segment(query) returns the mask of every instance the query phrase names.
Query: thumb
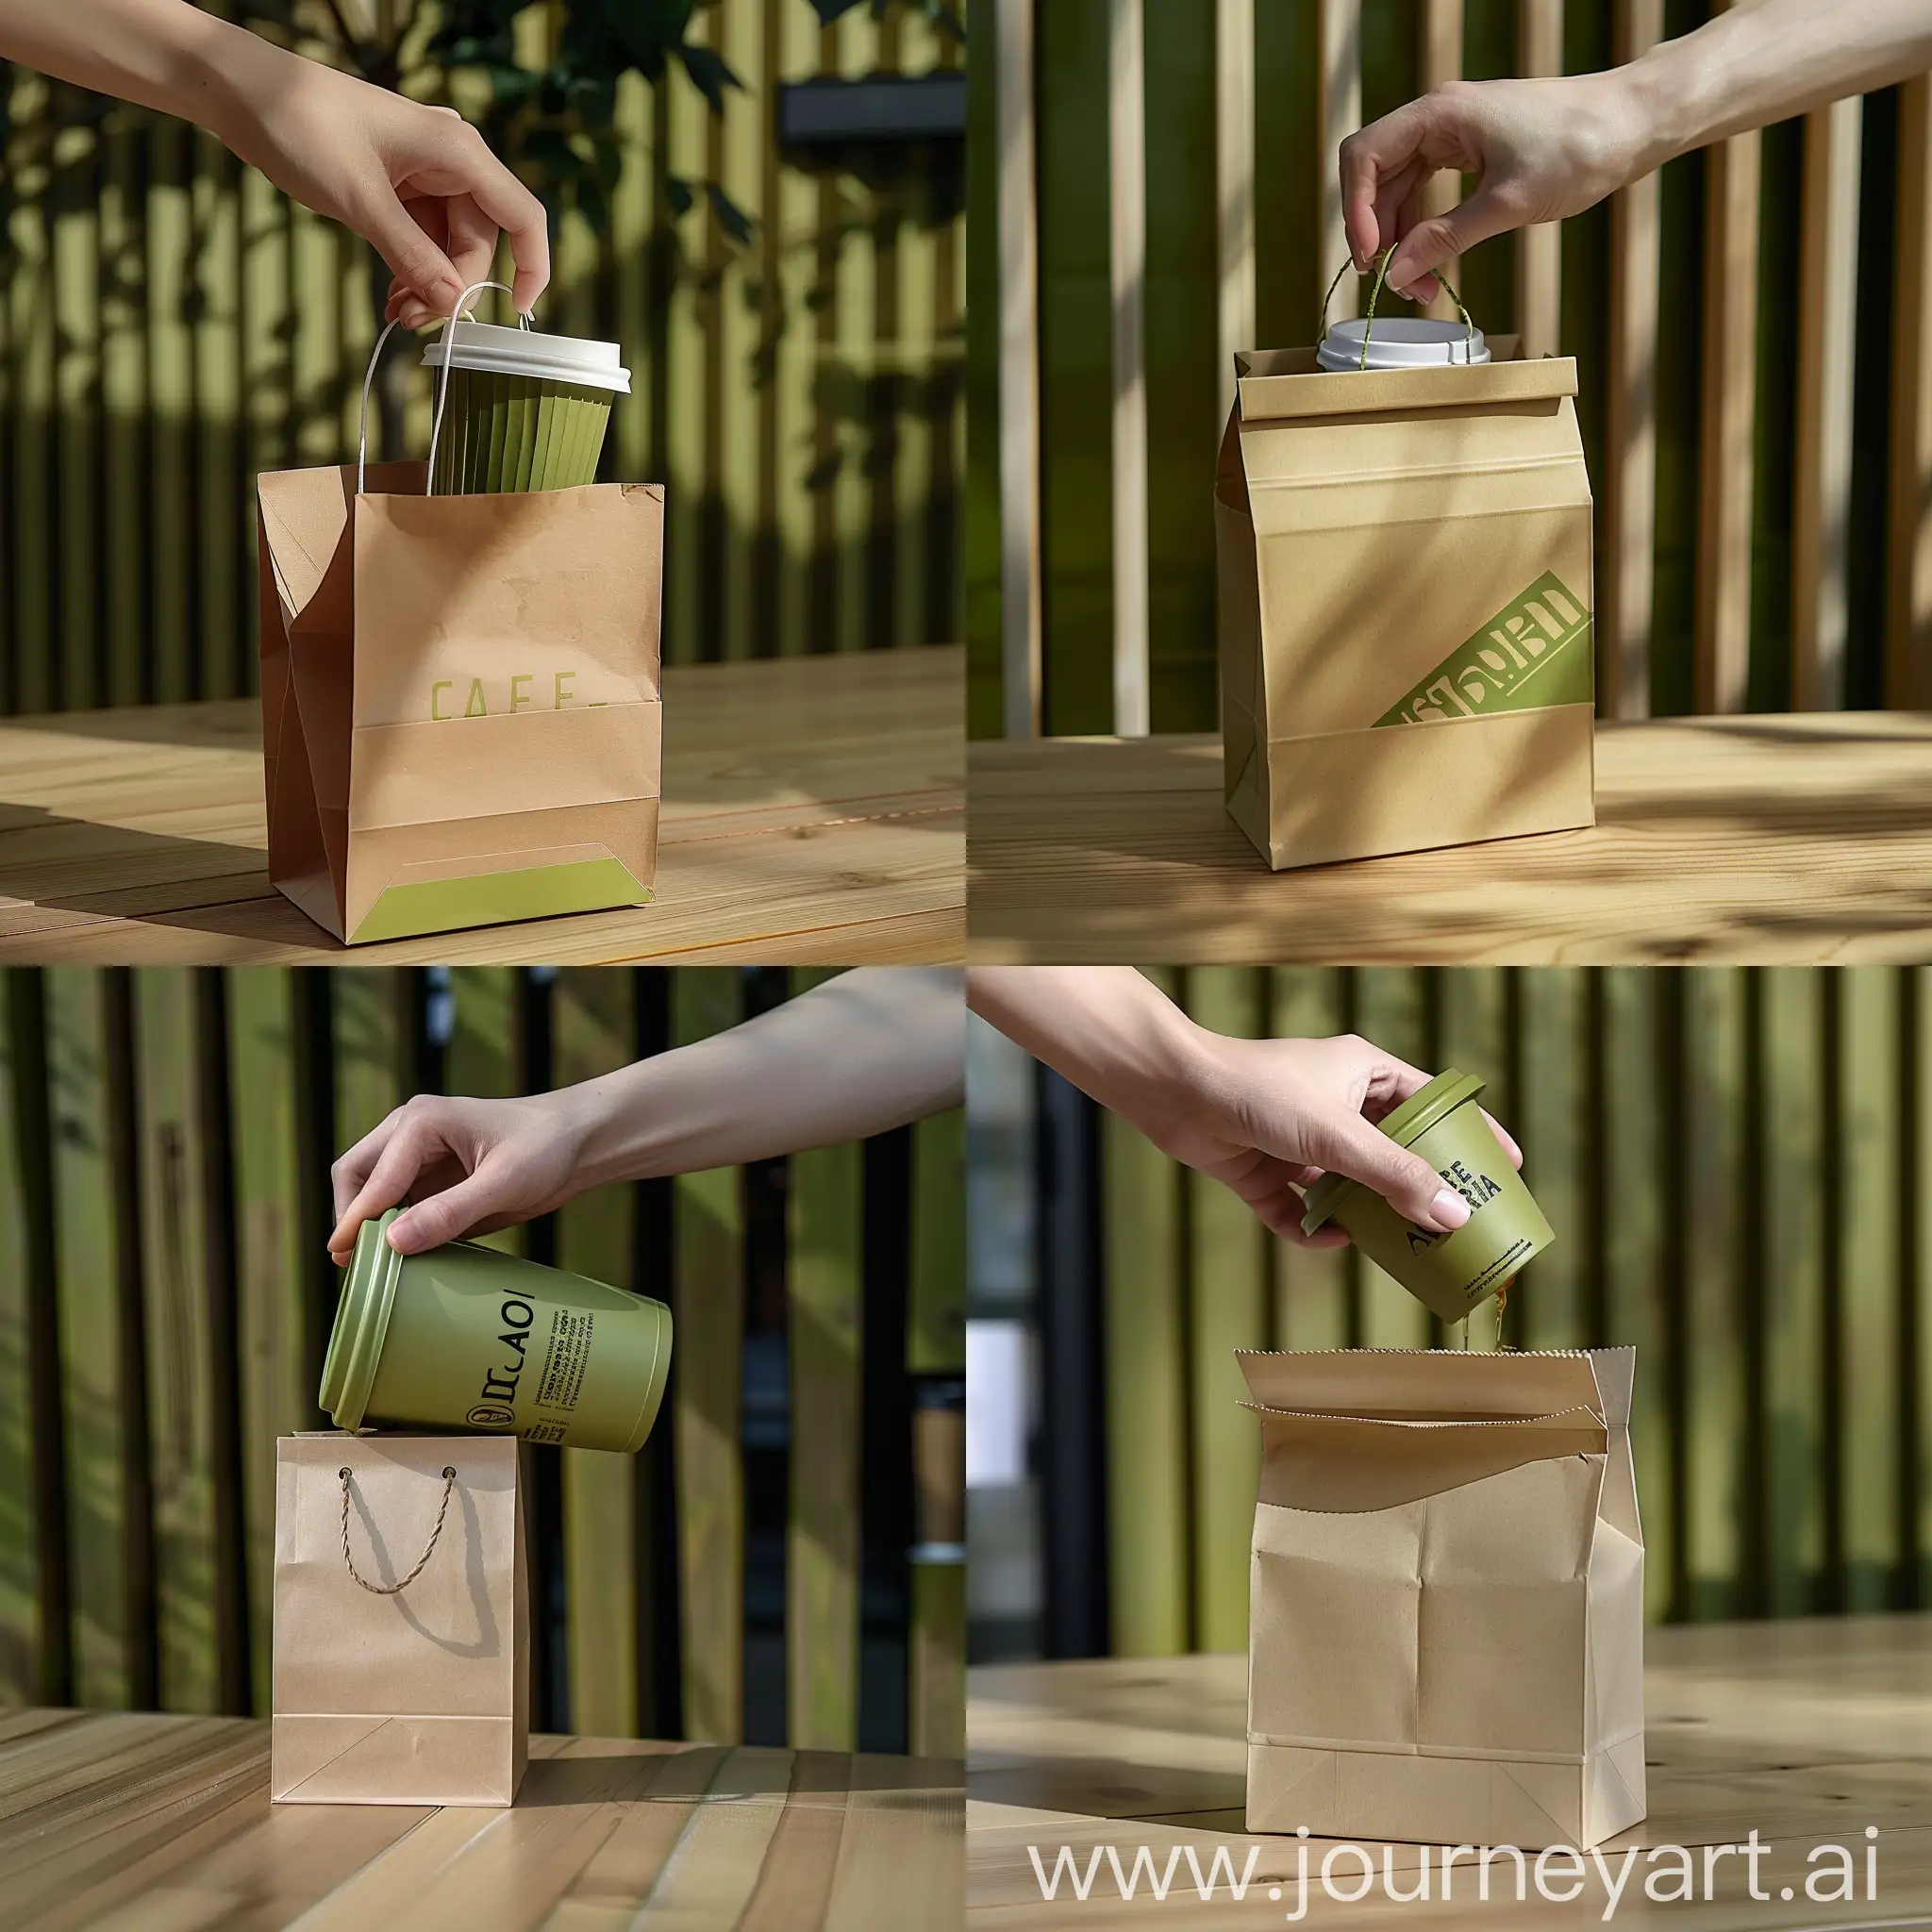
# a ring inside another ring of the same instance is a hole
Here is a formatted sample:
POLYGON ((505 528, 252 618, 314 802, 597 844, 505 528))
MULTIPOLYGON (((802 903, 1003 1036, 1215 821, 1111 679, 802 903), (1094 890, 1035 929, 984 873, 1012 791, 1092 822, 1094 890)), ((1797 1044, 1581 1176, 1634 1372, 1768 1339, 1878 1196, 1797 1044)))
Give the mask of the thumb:
POLYGON ((403 201, 386 187, 382 198, 358 211, 352 224, 373 243, 398 280, 446 317, 464 287, 446 254, 425 231, 403 201))
POLYGON ((481 1170, 459 1182, 406 1209, 391 1226, 389 1237, 391 1244, 399 1254, 413 1255, 460 1238, 499 1209, 502 1188, 496 1179, 481 1170))
POLYGON ((1390 260, 1386 278, 1389 287, 1403 295, 1425 292, 1416 289, 1416 283, 1482 242, 1522 225, 1506 205, 1504 197, 1492 188, 1482 184, 1468 199, 1441 214, 1418 222, 1398 243, 1390 260))
POLYGON ((1467 1223, 1470 1208, 1421 1157, 1400 1146, 1357 1113, 1346 1113, 1321 1121, 1309 1137, 1309 1161, 1365 1185, 1383 1197, 1413 1225, 1435 1232, 1448 1232, 1467 1223))

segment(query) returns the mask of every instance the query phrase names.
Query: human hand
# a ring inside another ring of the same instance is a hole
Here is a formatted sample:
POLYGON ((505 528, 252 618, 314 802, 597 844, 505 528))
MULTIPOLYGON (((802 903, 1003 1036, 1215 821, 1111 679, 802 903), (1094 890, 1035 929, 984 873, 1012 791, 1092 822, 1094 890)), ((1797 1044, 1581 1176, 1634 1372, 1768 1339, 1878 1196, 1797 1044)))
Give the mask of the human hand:
POLYGON ((578 1192, 579 1157, 591 1122, 565 1091, 533 1098, 500 1100, 416 1095, 340 1158, 331 1172, 338 1222, 328 1245, 338 1266, 347 1266, 360 1224, 412 1197, 415 1203, 391 1224, 388 1239, 397 1253, 414 1254, 472 1233, 489 1232, 553 1210, 578 1192))
POLYGON ((1617 72, 1557 78, 1449 83, 1385 116, 1343 141, 1339 160, 1345 230, 1355 266, 1365 273, 1384 249, 1396 244, 1386 275, 1396 293, 1430 301, 1441 286, 1432 272, 1492 235, 1576 214, 1627 183, 1649 165, 1650 133, 1641 93, 1617 72), (1443 214, 1423 219, 1420 203, 1428 179, 1444 168, 1480 176, 1470 197, 1443 214))
MULTIPOLYGON (((1346 1245, 1347 1234, 1331 1223, 1308 1236, 1302 1233, 1303 1193, 1325 1172, 1338 1172, 1376 1191, 1416 1227, 1446 1233, 1468 1221, 1470 1208, 1423 1158, 1400 1146, 1375 1125, 1431 1077, 1357 1036, 1318 1039, 1250 1040, 1198 1030, 1176 1075, 1149 1084, 1134 1123, 1161 1151, 1229 1187, 1274 1233, 1298 1244, 1325 1248, 1346 1245)), ((1508 1134, 1491 1118, 1490 1124, 1512 1166, 1521 1168, 1522 1154, 1508 1134)))
POLYGON ((549 281, 547 222, 542 205, 491 151, 478 132, 451 109, 424 105, 299 57, 280 56, 252 88, 237 90, 232 110, 218 130, 233 149, 284 192, 370 240, 394 273, 385 316, 411 327, 448 318, 462 291, 489 275, 500 230, 509 235, 516 266, 512 300, 518 313, 527 313, 549 281))

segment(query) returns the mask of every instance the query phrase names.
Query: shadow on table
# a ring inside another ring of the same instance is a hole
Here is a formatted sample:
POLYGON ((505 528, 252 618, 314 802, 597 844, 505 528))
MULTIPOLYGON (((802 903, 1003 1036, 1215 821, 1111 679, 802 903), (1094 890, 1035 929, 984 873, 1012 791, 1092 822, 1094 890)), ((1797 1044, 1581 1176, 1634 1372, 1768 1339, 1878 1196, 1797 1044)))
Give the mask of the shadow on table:
POLYGON ((581 1749, 530 1760, 517 1796, 517 1807, 572 1806, 613 1802, 725 1803, 757 1797, 896 1793, 922 1800, 933 1792, 963 1791, 957 1767, 942 1761, 827 1752, 716 1746, 663 1746, 602 1752, 581 1749))
MULTIPOLYGON (((968 1779, 968 1794, 974 1801, 1095 1817, 1153 1821, 1187 1818, 1204 1824, 1202 1814, 1221 1814, 1242 1820, 1246 1807, 1244 1774, 1141 1763, 1124 1758, 1055 1757, 973 1771, 968 1779)), ((1230 1828, 1215 1822, 1205 1827, 1241 1829, 1239 1822, 1230 1828)))
POLYGON ((260 716, 259 700, 248 698, 108 709, 9 716, 3 721, 7 731, 84 738, 133 743, 168 745, 192 750, 258 751, 260 716))

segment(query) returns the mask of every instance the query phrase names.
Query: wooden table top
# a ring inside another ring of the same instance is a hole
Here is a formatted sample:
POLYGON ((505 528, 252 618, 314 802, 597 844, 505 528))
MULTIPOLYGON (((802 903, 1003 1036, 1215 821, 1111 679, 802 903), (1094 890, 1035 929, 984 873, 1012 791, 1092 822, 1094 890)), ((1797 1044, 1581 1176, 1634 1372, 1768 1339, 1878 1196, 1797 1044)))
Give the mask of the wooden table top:
MULTIPOLYGON (((1649 1819, 1601 1847, 1615 1874, 1624 1849, 1741 1843, 1754 1827, 1773 1847, 1760 1865, 1765 1902, 1750 1900, 1742 1858, 1717 1860, 1713 1900, 1705 1904, 1701 1848, 1693 1853, 1698 1902, 1651 1904, 1640 1894, 1654 1869, 1666 1893, 1674 1882, 1640 1851, 1614 1918, 1701 1931, 1932 1924, 1932 1614, 1664 1627, 1648 1632, 1645 1680, 1649 1819), (1804 1891, 1809 1849, 1826 1842, 1853 1847, 1858 1899, 1812 1904, 1804 1891), (1866 1826, 1877 1826, 1877 1901, 1862 1896, 1866 1826)), ((1186 1862, 1165 1907, 1121 1901, 1107 1861, 1078 1920, 1084 1927, 1278 1925, 1296 1903, 1298 1840, 1244 1833, 1245 1656, 1214 1656, 981 1667, 969 1673, 967 1852, 969 1923, 976 1927, 1048 1928, 1067 1923, 1069 1885, 1045 1903, 1026 1848, 1036 1846, 1050 1875, 1060 1845, 1070 1845, 1083 1873, 1094 1847, 1117 1846, 1124 1872, 1142 1843, 1163 1866, 1171 1847, 1191 1845, 1210 1877, 1213 1848, 1225 1846, 1239 1875, 1253 1845, 1261 1847, 1246 1899, 1200 1901, 1186 1862)), ((1602 1924, 1607 1896, 1591 1864, 1583 1894, 1572 1904, 1516 1900, 1510 1861, 1491 1867, 1501 1891, 1482 1906, 1458 1864, 1455 1897, 1442 1901, 1439 1854, 1431 1901, 1392 1906, 1384 1895, 1381 1845, 1371 1897, 1345 1907, 1323 1896, 1318 1876, 1328 1841, 1311 1839, 1309 1923, 1391 1928, 1424 1921, 1528 1928, 1602 1924)), ((1397 1846, 1390 1854, 1398 1889, 1411 1891, 1419 1881, 1420 1849, 1397 1846)), ((1359 1883, 1360 1865, 1345 1855, 1334 1869, 1342 1890, 1359 1883)))
POLYGON ((45 1709, 0 1711, 0 1925, 43 1932, 81 1925, 261 1932, 300 1920, 305 1932, 463 1926, 465 1932, 737 1927, 742 1932, 895 1932, 960 1922, 960 1772, 956 1760, 534 1736, 526 1776, 512 1809, 270 1805, 268 1724, 247 1720, 45 1709))
POLYGON ((1142 963, 1922 962, 1932 956, 1932 713, 1876 712, 1689 719, 1598 726, 1595 828, 1272 874, 1224 810, 1219 740, 1216 736, 984 741, 969 748, 971 956, 974 960, 1142 963))
POLYGON ((593 963, 645 960, 798 964, 942 961, 960 958, 964 931, 963 650, 947 648, 666 668, 663 798, 656 904, 344 949, 268 884, 258 706, 244 700, 0 720, 0 962, 593 963))

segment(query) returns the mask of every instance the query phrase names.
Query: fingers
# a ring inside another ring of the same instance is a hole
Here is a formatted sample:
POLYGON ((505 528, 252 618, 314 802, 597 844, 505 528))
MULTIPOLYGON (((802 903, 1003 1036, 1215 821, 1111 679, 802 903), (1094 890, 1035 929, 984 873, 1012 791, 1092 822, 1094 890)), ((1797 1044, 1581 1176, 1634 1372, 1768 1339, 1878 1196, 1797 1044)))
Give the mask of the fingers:
POLYGON ((1424 296, 1433 291, 1433 272, 1481 242, 1521 225, 1503 195, 1485 184, 1467 200, 1443 214, 1417 222, 1400 241, 1389 264, 1387 282, 1400 294, 1424 296))
POLYGON ((1467 1223, 1471 1208, 1421 1157, 1396 1143, 1359 1114, 1338 1111, 1309 1124, 1308 1151, 1314 1162, 1374 1189, 1415 1226, 1436 1232, 1448 1232, 1467 1223))
POLYGON ((391 1113, 381 1125, 337 1163, 334 1175, 338 1223, 329 1241, 331 1256, 343 1266, 353 1254, 357 1233, 363 1222, 377 1217, 405 1199, 421 1174, 447 1150, 448 1144, 436 1112, 420 1099, 391 1113))
POLYGON ((415 203, 401 200, 393 188, 387 188, 382 197, 363 210, 354 225, 376 248, 399 283, 434 312, 447 316, 464 287, 443 249, 429 235, 414 212, 415 203))
POLYGON ((487 1160, 469 1177, 407 1209, 391 1226, 388 1240, 397 1252, 408 1256, 459 1239, 488 1221, 501 1207, 504 1190, 500 1177, 492 1174, 487 1160))
POLYGON ((1385 231, 1384 184, 1391 177, 1415 169, 1427 123, 1420 103, 1412 102, 1343 140, 1339 156, 1341 201, 1345 233, 1357 269, 1364 271, 1395 236, 1385 231))
POLYGON ((465 184, 468 199, 483 218, 509 238, 515 267, 512 300, 518 313, 528 313, 547 285, 551 272, 546 216, 543 205, 490 150, 474 129, 465 129, 469 139, 465 184))

